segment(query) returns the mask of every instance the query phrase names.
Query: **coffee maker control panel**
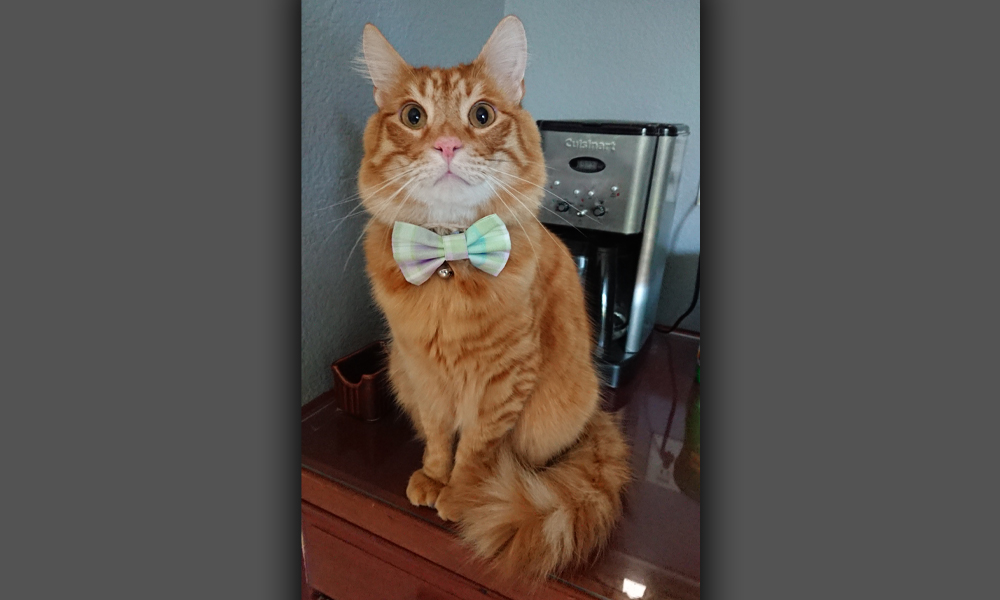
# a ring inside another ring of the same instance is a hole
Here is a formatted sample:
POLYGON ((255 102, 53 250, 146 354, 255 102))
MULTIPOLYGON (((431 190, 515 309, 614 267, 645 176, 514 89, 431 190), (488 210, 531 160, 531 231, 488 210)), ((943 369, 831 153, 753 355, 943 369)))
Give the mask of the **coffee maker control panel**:
POLYGON ((559 193, 564 191, 561 180, 553 180, 548 187, 554 192, 545 200, 554 205, 556 211, 579 217, 586 217, 587 212, 598 218, 603 217, 608 213, 608 206, 614 206, 621 194, 619 186, 613 184, 608 190, 592 189, 588 190, 574 189, 569 195, 567 200, 559 193), (578 199, 574 204, 573 199, 578 199))
POLYGON ((549 178, 540 218, 544 223, 573 226, 578 229, 595 230, 626 234, 638 233, 642 231, 657 140, 658 136, 571 132, 546 130, 541 128, 542 143, 549 178))

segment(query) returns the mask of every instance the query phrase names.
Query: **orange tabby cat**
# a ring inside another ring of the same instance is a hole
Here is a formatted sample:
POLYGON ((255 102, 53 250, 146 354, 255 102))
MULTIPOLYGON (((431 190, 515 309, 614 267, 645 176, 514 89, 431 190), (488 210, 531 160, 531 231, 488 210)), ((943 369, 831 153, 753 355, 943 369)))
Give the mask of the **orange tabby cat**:
POLYGON ((524 29, 517 17, 505 17, 473 63, 445 69, 409 66, 371 23, 363 35, 364 62, 372 81, 378 112, 367 121, 359 185, 363 206, 371 215, 365 239, 366 264, 375 297, 391 328, 390 376, 398 401, 425 442, 423 465, 409 480, 407 495, 412 504, 435 507, 441 518, 459 522, 461 535, 505 574, 537 578, 585 560, 604 544, 621 513, 621 492, 629 477, 627 448, 615 418, 599 410, 599 383, 592 360, 591 330, 574 262, 567 248, 536 220, 546 179, 539 132, 531 116, 520 106, 527 55, 524 29), (460 232, 491 213, 499 216, 510 234, 510 257, 496 277, 475 267, 466 259, 445 262, 449 272, 417 284, 409 283, 393 256, 392 238, 394 222, 410 223, 445 235, 460 232))

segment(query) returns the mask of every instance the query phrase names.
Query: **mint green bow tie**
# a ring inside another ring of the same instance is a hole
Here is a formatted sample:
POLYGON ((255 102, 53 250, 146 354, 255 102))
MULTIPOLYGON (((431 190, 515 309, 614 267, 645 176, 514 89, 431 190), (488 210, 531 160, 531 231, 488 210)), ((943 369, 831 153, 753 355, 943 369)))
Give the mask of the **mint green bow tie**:
POLYGON ((475 222, 463 233, 441 236, 429 230, 409 223, 395 222, 392 234, 392 244, 393 256, 406 280, 415 285, 422 285, 446 261, 468 259, 477 268, 494 276, 498 275, 504 267, 509 257, 511 242, 508 230, 502 220, 494 213, 475 222))

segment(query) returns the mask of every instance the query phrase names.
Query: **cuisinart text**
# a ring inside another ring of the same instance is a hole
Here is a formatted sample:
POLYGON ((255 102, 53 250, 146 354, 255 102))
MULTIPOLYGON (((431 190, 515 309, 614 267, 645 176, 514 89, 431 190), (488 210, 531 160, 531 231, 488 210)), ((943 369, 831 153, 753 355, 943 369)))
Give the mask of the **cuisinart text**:
POLYGON ((615 141, 602 142, 586 139, 579 139, 567 138, 565 144, 567 147, 593 150, 600 150, 615 151, 615 141))

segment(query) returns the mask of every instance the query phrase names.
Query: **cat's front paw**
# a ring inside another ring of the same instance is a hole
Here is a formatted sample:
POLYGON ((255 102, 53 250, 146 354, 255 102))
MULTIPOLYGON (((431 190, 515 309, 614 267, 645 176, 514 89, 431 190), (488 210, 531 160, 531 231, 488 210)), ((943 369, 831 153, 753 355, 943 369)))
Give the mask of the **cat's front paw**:
POLYGON ((434 507, 440 492, 445 485, 427 476, 422 469, 418 469, 410 477, 406 492, 408 500, 415 506, 423 506, 434 507))
POLYGON ((456 499, 454 486, 446 486, 441 489, 436 500, 435 505, 438 515, 442 520, 449 521, 459 521, 461 514, 459 504, 456 499))

